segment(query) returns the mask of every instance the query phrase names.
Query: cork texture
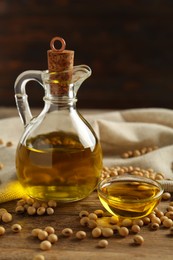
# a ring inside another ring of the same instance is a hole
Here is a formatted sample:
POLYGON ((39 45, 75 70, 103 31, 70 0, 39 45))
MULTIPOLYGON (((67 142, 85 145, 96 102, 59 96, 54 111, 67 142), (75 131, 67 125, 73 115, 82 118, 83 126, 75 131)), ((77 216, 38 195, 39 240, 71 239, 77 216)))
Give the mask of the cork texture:
POLYGON ((73 68, 74 60, 74 51, 69 50, 65 50, 62 52, 58 52, 50 50, 49 49, 47 53, 48 59, 48 70, 51 72, 60 72, 65 70, 69 70, 73 68))

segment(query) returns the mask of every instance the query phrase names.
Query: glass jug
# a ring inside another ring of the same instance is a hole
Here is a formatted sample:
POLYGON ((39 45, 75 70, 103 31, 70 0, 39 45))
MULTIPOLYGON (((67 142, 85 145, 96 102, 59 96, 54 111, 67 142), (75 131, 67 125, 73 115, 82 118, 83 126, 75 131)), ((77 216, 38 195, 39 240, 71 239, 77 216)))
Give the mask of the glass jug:
POLYGON ((18 111, 24 125, 25 130, 19 142, 16 152, 16 169, 18 178, 20 182, 25 189, 27 194, 32 197, 41 200, 48 200, 52 199, 61 202, 70 202, 79 200, 86 197, 96 188, 102 169, 102 154, 100 144, 91 126, 76 109, 76 103, 77 99, 76 94, 82 82, 91 75, 91 69, 84 64, 79 66, 74 66, 72 70, 59 72, 60 73, 45 71, 26 71, 19 75, 15 83, 15 98, 18 111), (26 85, 29 80, 37 81, 44 89, 45 95, 43 99, 45 103, 42 111, 38 116, 33 117, 27 100, 26 85), (66 80, 66 74, 71 75, 71 80, 66 80), (61 87, 59 87, 60 81, 61 78, 61 87))

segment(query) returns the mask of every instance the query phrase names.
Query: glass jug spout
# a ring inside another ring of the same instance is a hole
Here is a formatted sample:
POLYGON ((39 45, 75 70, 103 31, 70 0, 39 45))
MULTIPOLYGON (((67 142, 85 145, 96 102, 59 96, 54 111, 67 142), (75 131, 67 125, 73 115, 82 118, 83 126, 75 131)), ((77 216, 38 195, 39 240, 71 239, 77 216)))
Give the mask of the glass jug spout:
POLYGON ((22 121, 25 127, 30 121, 33 117, 31 111, 28 101, 28 96, 26 92, 26 84, 30 81, 35 81, 39 83, 44 89, 45 95, 44 99, 57 100, 63 99, 65 101, 66 99, 71 100, 75 99, 79 88, 85 79, 87 79, 91 74, 91 70, 89 66, 85 65, 79 65, 73 67, 73 69, 60 72, 54 72, 34 70, 25 71, 18 76, 15 82, 15 87, 14 85, 15 93, 15 99, 18 111, 22 121))
POLYGON ((42 74, 42 80, 45 87, 46 93, 46 97, 51 98, 76 98, 77 93, 79 88, 84 81, 91 75, 91 70, 89 66, 85 65, 77 65, 79 66, 74 66, 73 69, 60 72, 54 72, 44 71, 42 74))
POLYGON ((90 77, 91 73, 91 68, 89 66, 85 65, 80 65, 78 66, 74 66, 73 74, 72 78, 72 82, 74 82, 74 89, 76 95, 77 93, 77 92, 81 84, 89 77, 90 77))

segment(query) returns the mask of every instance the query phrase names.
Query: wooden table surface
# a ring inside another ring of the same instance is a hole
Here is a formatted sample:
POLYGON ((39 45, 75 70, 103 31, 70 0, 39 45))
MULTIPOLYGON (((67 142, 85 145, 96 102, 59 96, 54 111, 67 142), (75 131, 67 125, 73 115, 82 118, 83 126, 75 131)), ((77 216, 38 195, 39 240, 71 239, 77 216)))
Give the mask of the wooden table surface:
MULTIPOLYGON (((125 238, 115 235, 112 237, 107 239, 110 245, 103 249, 98 248, 97 244, 99 239, 92 238, 90 229, 81 227, 79 220, 79 212, 82 210, 87 210, 92 213, 95 209, 103 209, 95 191, 87 198, 78 202, 60 205, 55 210, 55 214, 51 216, 37 216, 19 215, 15 213, 16 201, 8 202, 0 205, 0 207, 6 208, 13 216, 13 222, 6 224, 2 224, 6 229, 6 234, 0 237, 0 260, 26 260, 24 259, 32 260, 35 255, 39 254, 43 254, 46 260, 71 260, 75 259, 80 260, 94 260, 102 259, 107 260, 116 259, 120 260, 129 259, 145 259, 149 260, 160 259, 164 260, 167 259, 173 259, 172 244, 173 246, 173 236, 169 236, 169 230, 162 227, 156 231, 150 231, 147 226, 142 227, 140 234, 144 237, 145 240, 142 246, 134 246, 133 241, 133 234, 131 234, 125 238), (51 250, 47 251, 42 251, 39 247, 39 241, 31 236, 31 232, 33 228, 43 228, 49 225, 54 227, 59 238, 58 242, 53 245, 51 250), (73 229, 74 235, 69 238, 62 237, 61 232, 64 227, 69 227, 73 229), (75 238, 75 232, 79 230, 84 230, 88 233, 86 239, 80 241, 75 238), (22 225, 22 232, 14 234, 11 230, 11 224, 18 223, 22 225)), ((15 109, 0 108, 0 118, 8 117, 17 115, 15 109)), ((165 210, 169 202, 161 202, 158 207, 165 210)))

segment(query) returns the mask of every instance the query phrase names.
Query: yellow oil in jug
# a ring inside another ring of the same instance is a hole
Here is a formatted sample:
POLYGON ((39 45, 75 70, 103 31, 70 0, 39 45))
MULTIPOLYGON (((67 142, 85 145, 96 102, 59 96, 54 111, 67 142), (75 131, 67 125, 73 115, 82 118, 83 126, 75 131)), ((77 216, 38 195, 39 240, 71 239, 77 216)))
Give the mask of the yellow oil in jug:
POLYGON ((77 136, 71 133, 67 133, 63 132, 52 132, 27 139, 26 145, 20 144, 18 146, 16 156, 16 163, 17 173, 19 180, 25 189, 27 194, 32 197, 41 200, 48 200, 53 199, 62 202, 76 201, 86 197, 96 188, 102 169, 102 156, 100 144, 96 142, 94 148, 83 146, 77 136))

